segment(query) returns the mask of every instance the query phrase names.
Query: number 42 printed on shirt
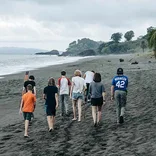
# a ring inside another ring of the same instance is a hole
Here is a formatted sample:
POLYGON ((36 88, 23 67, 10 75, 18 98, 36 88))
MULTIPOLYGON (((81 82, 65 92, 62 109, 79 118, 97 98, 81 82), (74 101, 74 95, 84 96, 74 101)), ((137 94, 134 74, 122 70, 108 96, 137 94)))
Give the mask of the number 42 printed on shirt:
POLYGON ((120 88, 124 88, 125 82, 126 81, 118 81, 116 84, 117 87, 120 88))

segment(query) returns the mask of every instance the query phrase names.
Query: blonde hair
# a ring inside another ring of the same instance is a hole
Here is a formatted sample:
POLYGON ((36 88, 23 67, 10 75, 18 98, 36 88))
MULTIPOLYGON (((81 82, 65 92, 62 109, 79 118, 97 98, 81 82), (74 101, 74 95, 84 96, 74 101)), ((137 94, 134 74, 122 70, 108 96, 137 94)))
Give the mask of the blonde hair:
POLYGON ((51 77, 48 81, 48 86, 56 86, 54 78, 51 77))
POLYGON ((74 75, 74 76, 78 76, 81 77, 82 76, 82 72, 79 70, 75 70, 74 75))

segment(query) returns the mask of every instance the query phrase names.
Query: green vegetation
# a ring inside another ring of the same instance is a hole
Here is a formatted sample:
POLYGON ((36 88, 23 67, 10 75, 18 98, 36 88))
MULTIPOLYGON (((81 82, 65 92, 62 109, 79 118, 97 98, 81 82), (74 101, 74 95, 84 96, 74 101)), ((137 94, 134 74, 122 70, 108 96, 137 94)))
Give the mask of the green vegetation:
POLYGON ((147 39, 149 48, 152 48, 153 49, 155 60, 156 58, 156 28, 154 28, 152 27, 148 32, 148 38, 147 39))
POLYGON ((142 49, 144 53, 145 48, 147 48, 147 45, 145 40, 142 40, 140 46, 142 49))
POLYGON ((70 43, 68 48, 67 49, 66 54, 72 56, 79 55, 88 56, 89 54, 92 55, 101 55, 108 54, 133 53, 143 51, 143 52, 149 50, 150 47, 151 49, 152 47, 155 53, 155 58, 156 56, 156 30, 155 28, 151 26, 152 27, 147 28, 147 34, 146 34, 143 36, 139 36, 136 40, 132 40, 135 34, 134 33, 132 30, 128 31, 124 34, 125 41, 123 42, 121 42, 123 34, 121 32, 113 33, 111 36, 111 40, 113 41, 103 42, 99 41, 99 42, 94 41, 90 39, 84 38, 80 40, 79 38, 78 41, 74 41, 70 43), (149 48, 148 47, 147 43, 148 45, 149 43, 149 48), (148 39, 148 43, 147 41, 148 39))
POLYGON ((119 42, 122 38, 122 33, 117 32, 117 33, 112 34, 111 39, 112 40, 116 43, 120 43, 119 42))
POLYGON ((100 45, 100 49, 102 49, 100 53, 101 54, 115 54, 119 53, 117 54, 122 53, 132 53, 136 52, 140 50, 140 41, 130 41, 128 42, 119 42, 121 43, 110 42, 102 43, 104 44, 100 45))
POLYGON ((72 55, 79 55, 79 53, 80 53, 87 50, 92 50, 96 51, 100 44, 100 43, 97 42, 86 38, 80 39, 82 40, 78 39, 77 43, 76 41, 74 41, 70 43, 68 48, 66 49, 67 51, 68 52, 72 55))
POLYGON ((132 30, 127 32, 126 32, 124 36, 126 40, 127 41, 131 41, 134 36, 134 32, 132 30))

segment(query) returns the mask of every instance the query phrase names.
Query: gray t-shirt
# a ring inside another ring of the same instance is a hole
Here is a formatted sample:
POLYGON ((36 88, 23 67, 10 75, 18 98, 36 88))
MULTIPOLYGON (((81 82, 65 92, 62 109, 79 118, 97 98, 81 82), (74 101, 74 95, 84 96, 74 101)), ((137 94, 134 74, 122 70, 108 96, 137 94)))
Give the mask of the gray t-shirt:
POLYGON ((106 91, 105 90, 104 85, 100 82, 94 82, 94 81, 90 83, 90 89, 89 90, 91 94, 91 98, 98 98, 102 97, 102 93, 106 91))

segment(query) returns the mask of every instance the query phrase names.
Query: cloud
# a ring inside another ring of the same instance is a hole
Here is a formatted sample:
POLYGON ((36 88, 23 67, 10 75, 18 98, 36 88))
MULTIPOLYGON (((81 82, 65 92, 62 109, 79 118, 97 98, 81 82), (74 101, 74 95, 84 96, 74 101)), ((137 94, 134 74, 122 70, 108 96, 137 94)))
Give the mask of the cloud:
POLYGON ((55 48, 63 50, 66 49, 69 43, 79 38, 86 37, 96 40, 109 40, 112 33, 116 32, 120 32, 124 33, 131 29, 135 31, 135 36, 144 35, 146 32, 146 28, 152 25, 156 25, 156 10, 154 4, 156 0, 8 0, 2 1, 0 0, 0 41, 0 45, 6 45, 6 43, 14 44, 22 46, 26 45, 30 47, 39 46, 41 49, 43 45, 40 43, 44 42, 44 50, 47 44, 47 49, 55 48), (49 43, 55 43, 51 47, 49 43))

